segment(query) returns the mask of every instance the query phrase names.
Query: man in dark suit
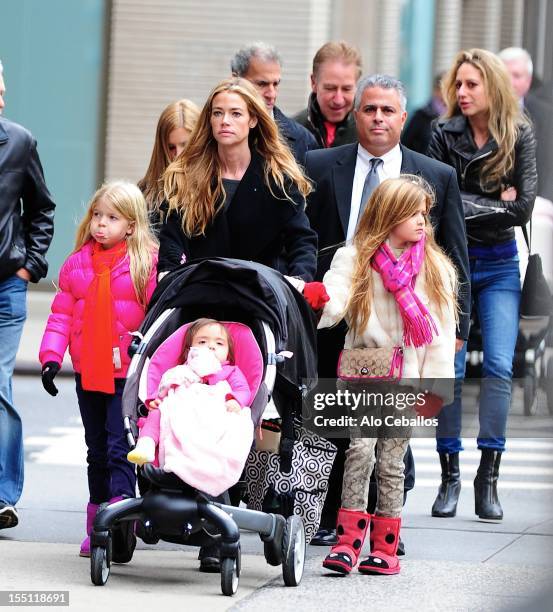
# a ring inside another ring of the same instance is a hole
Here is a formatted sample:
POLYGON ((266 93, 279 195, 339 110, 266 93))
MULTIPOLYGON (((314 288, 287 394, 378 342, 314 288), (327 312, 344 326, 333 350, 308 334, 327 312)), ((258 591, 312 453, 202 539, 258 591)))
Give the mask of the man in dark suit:
MULTIPOLYGON (((354 104, 354 113, 359 143, 334 148, 309 152, 306 159, 306 171, 316 186, 308 201, 307 212, 312 228, 317 232, 319 240, 319 255, 316 280, 322 280, 337 249, 354 236, 366 175, 374 164, 372 158, 378 158, 377 171, 380 182, 406 173, 420 175, 430 183, 436 193, 436 202, 430 214, 437 242, 451 258, 458 271, 460 287, 458 299, 461 312, 458 332, 457 351, 468 337, 470 304, 469 270, 465 226, 459 189, 454 169, 442 163, 410 150, 400 144, 400 136, 407 117, 404 85, 394 78, 383 75, 372 75, 361 79, 358 84, 354 104)), ((329 491, 321 519, 320 530, 311 543, 322 545, 331 544, 336 540, 334 528, 338 509, 340 505, 343 464, 348 441, 333 440, 340 448, 330 478, 329 491)), ((327 330, 320 330, 318 338, 319 360, 319 378, 335 378, 337 358, 344 342, 345 326, 327 330)), ((414 484, 414 465, 410 448, 405 457, 406 468, 405 491, 410 490, 414 484)))

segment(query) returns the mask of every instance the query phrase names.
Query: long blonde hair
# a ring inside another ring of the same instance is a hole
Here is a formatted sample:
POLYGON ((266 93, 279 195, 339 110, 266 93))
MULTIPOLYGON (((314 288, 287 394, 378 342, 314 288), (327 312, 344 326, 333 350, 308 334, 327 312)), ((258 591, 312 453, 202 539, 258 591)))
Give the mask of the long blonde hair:
POLYGON ((498 150, 486 159, 481 169, 480 178, 481 187, 488 192, 496 191, 504 186, 506 179, 513 170, 515 161, 515 145, 521 126, 529 123, 523 114, 511 84, 509 75, 503 62, 493 53, 482 49, 461 50, 456 56, 453 65, 442 80, 442 94, 447 106, 445 117, 449 118, 462 114, 457 101, 456 88, 457 72, 462 64, 470 64, 478 70, 481 76, 489 107, 488 130, 498 145, 498 150))
POLYGON ((138 186, 144 195, 149 211, 157 211, 163 199, 163 173, 172 161, 168 142, 171 132, 176 129, 183 128, 191 134, 199 117, 200 110, 197 105, 187 99, 181 99, 168 105, 162 112, 158 120, 153 148, 148 168, 144 177, 138 182, 138 186))
POLYGON ((153 260, 152 255, 158 250, 158 243, 150 228, 145 200, 137 186, 131 183, 122 181, 114 181, 103 184, 95 193, 89 202, 86 214, 77 229, 74 252, 82 248, 88 241, 93 240, 90 230, 90 225, 95 205, 101 198, 105 198, 114 209, 129 222, 133 223, 133 231, 126 239, 131 279, 138 301, 144 308, 147 304, 147 288, 153 267, 153 260))
MULTIPOLYGON (((419 176, 404 174, 398 178, 384 180, 373 192, 357 227, 353 240, 357 253, 357 257, 353 273, 349 300, 346 307, 349 317, 349 325, 355 334, 364 329, 368 322, 371 310, 371 299, 373 294, 371 261, 378 248, 384 243, 393 229, 414 215, 424 201, 427 216, 435 200, 431 187, 419 176)), ((431 224, 428 220, 425 227, 426 240, 425 245, 424 262, 419 274, 424 274, 426 287, 431 301, 437 304, 440 311, 455 302, 456 286, 456 275, 454 267, 435 241, 431 224), (451 280, 451 287, 445 287, 443 283, 443 271, 445 267, 451 280)))
POLYGON ((249 131, 249 142, 250 150, 255 150, 264 160, 264 180, 276 199, 278 197, 273 190, 273 185, 284 195, 284 199, 293 200, 288 191, 293 183, 304 198, 311 192, 311 185, 296 162, 288 147, 281 138, 277 125, 267 112, 264 102, 252 84, 241 78, 228 78, 219 83, 211 92, 201 112, 195 129, 183 154, 168 167, 164 176, 164 184, 165 196, 169 204, 169 210, 181 214, 183 231, 189 237, 202 235, 222 206, 226 194, 222 182, 222 174, 217 142, 213 135, 210 123, 213 101, 219 93, 230 92, 238 94, 245 102, 250 116, 257 119, 257 124, 249 131))

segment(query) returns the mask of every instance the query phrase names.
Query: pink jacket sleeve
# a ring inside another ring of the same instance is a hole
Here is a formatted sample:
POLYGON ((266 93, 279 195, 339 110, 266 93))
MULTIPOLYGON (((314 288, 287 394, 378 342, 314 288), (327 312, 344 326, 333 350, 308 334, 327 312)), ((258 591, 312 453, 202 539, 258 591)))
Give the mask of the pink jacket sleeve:
POLYGON ((248 406, 251 393, 248 383, 244 375, 238 367, 233 367, 232 371, 227 379, 227 380, 233 392, 228 394, 225 399, 234 399, 243 407, 248 406))
POLYGON ((73 316, 73 309, 76 301, 70 290, 66 263, 61 267, 59 278, 59 289, 52 303, 51 310, 43 336, 39 352, 39 360, 42 365, 50 361, 61 364, 69 343, 71 327, 73 316))

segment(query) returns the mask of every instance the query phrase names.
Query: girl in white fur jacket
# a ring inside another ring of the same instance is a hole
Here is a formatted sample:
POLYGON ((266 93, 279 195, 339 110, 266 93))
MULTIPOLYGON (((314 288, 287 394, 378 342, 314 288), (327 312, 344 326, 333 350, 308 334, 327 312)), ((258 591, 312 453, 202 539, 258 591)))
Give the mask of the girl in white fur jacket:
MULTIPOLYGON (((337 251, 319 289, 323 300, 328 296, 318 328, 333 326, 344 318, 349 327, 344 348, 404 346, 403 379, 454 379, 454 363, 456 320, 456 276, 453 266, 434 241, 431 224, 426 220, 434 198, 430 188, 420 176, 404 175, 399 178, 385 180, 373 193, 359 222, 353 243, 337 251)), ((346 457, 341 506, 337 523, 338 542, 323 562, 324 567, 345 574, 349 573, 357 563, 367 530, 371 522, 371 555, 359 565, 359 572, 370 574, 397 574, 400 570, 397 554, 403 500, 404 456, 410 438, 386 438, 382 430, 377 438, 352 438, 346 457), (376 460, 378 502, 374 517, 366 513, 369 480, 376 460), (379 451, 375 460, 375 445, 379 451)))

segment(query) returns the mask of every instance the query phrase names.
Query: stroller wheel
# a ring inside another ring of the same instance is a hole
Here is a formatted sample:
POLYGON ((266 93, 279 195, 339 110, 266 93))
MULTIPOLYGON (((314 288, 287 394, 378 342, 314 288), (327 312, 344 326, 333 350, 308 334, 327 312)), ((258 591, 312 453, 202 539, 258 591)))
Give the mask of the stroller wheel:
POLYGON ((236 558, 226 557, 221 559, 221 589, 223 594, 227 596, 232 596, 237 592, 241 568, 241 552, 239 546, 237 550, 236 558))
POLYGON ((523 397, 524 403, 524 416, 531 416, 535 415, 537 408, 537 387, 536 382, 535 375, 531 374, 526 374, 524 381, 523 397))
POLYGON ((287 518, 282 544, 282 569, 284 582, 286 586, 297 586, 300 584, 303 574, 305 558, 306 541, 303 523, 300 517, 294 515, 287 518))
POLYGON ((94 585, 99 586, 104 586, 109 578, 111 561, 111 539, 109 542, 108 548, 104 548, 99 546, 93 546, 91 549, 91 554, 90 558, 91 562, 91 580, 94 585))

